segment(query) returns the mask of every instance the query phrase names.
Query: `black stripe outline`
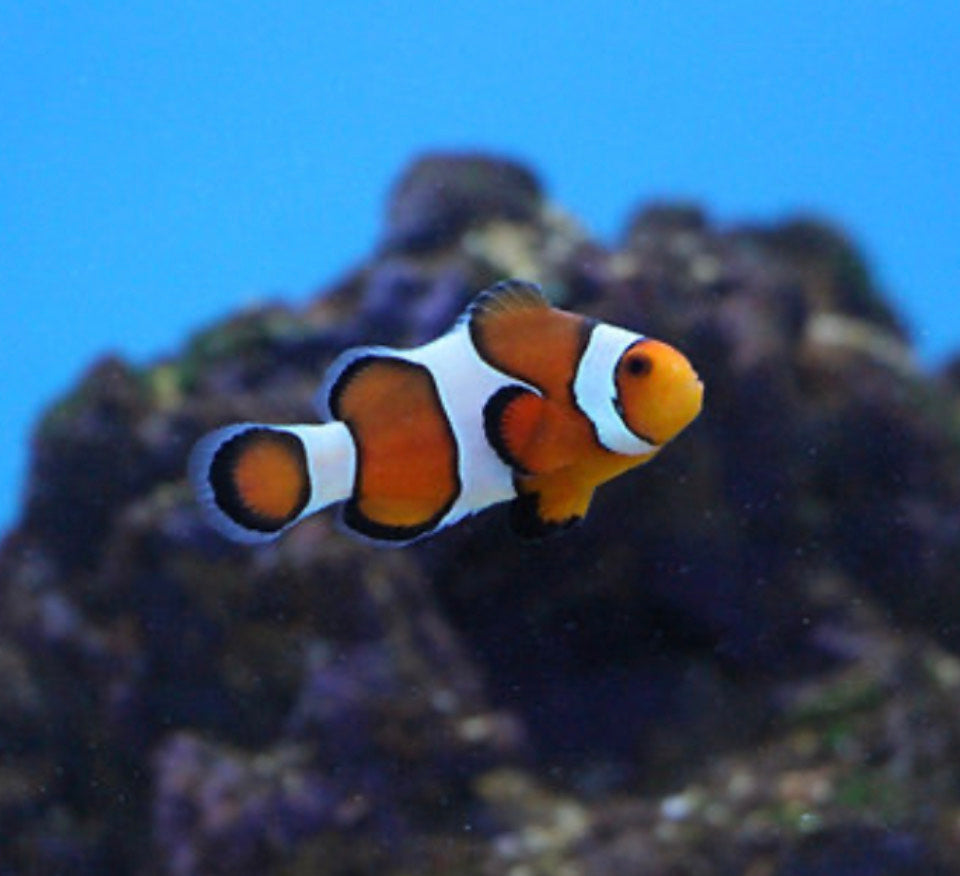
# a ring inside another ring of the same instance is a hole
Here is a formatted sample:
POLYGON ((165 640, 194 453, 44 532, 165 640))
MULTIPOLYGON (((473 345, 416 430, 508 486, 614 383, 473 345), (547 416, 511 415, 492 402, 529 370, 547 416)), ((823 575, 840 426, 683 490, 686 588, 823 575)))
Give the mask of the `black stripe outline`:
POLYGON ((517 398, 523 395, 537 395, 530 390, 522 386, 514 384, 502 387, 490 396, 483 408, 483 425, 486 438, 488 442, 503 463, 520 474, 528 475, 532 473, 517 459, 512 454, 504 441, 502 431, 503 415, 507 407, 517 398))
POLYGON ((341 516, 344 525, 363 536, 377 541, 400 542, 412 541, 436 529, 447 515, 460 496, 463 488, 460 472, 460 449, 447 412, 443 404, 433 375, 426 366, 398 356, 371 354, 357 359, 350 363, 338 377, 329 392, 329 405, 332 416, 345 424, 353 439, 356 459, 353 488, 350 496, 343 505, 341 516), (427 376, 435 405, 446 427, 448 439, 453 450, 452 469, 453 489, 449 498, 439 510, 427 520, 412 526, 394 526, 381 523, 364 515, 359 509, 359 493, 364 463, 364 450, 354 424, 340 415, 340 405, 343 394, 350 382, 365 369, 378 362, 388 362, 403 368, 415 369, 427 376))
POLYGON ((311 486, 307 459, 302 440, 291 432, 264 426, 254 426, 228 438, 214 453, 209 467, 208 480, 216 506, 236 525, 254 531, 269 534, 277 533, 298 518, 307 506, 311 495, 311 486), (282 443, 296 458, 302 481, 302 487, 293 510, 286 516, 279 518, 260 513, 246 505, 237 487, 233 475, 237 462, 249 444, 265 439, 282 443))
POLYGON ((520 537, 527 540, 541 540, 564 532, 579 524, 583 518, 576 515, 561 521, 554 522, 544 520, 539 511, 540 494, 536 492, 524 492, 517 488, 517 497, 509 504, 509 518, 511 530, 520 537))
POLYGON ((614 367, 614 373, 613 382, 617 393, 612 400, 614 408, 627 430, 636 437, 648 444, 653 448, 658 448, 660 445, 649 437, 631 427, 626 417, 624 408, 620 398, 620 391, 617 381, 617 377, 621 364, 630 351, 636 347, 646 342, 647 338, 640 338, 628 346, 621 354, 614 367))
POLYGON ((579 338, 579 347, 576 358, 577 364, 573 371, 568 384, 568 394, 571 405, 589 424, 597 447, 609 453, 614 453, 602 443, 596 423, 579 404, 576 397, 575 384, 583 363, 583 358, 595 330, 600 324, 598 320, 588 317, 584 317, 580 327, 579 338))

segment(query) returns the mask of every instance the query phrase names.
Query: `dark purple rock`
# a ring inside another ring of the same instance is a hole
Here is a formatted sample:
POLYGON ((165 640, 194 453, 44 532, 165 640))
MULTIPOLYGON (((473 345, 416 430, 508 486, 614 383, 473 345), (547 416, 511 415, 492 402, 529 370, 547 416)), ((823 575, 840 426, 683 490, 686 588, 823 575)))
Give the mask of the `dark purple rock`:
POLYGON ((421 252, 451 244, 468 229, 496 219, 522 223, 535 221, 542 204, 541 186, 535 176, 527 167, 510 160, 493 158, 478 154, 432 154, 420 158, 402 175, 392 191, 387 211, 386 246, 392 251, 421 252))
POLYGON ((806 837, 788 853, 776 871, 775 876, 914 876, 919 873, 928 876, 952 876, 960 871, 937 860, 937 856, 921 838, 905 833, 860 825, 838 828, 806 837))
POLYGON ((171 738, 156 754, 156 787, 153 817, 155 842, 164 852, 166 871, 173 876, 209 876, 227 874, 256 876, 267 871, 274 861, 285 859, 300 840, 330 828, 344 828, 355 818, 356 804, 351 805, 333 781, 312 770, 309 755, 294 746, 252 754, 229 752, 184 733, 171 738))

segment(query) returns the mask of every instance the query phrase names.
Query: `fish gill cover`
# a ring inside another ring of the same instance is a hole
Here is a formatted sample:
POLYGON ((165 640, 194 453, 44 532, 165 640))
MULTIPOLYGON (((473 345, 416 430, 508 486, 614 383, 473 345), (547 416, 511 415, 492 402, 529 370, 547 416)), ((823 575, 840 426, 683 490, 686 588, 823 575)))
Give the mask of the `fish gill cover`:
POLYGON ((392 192, 382 243, 363 264, 302 307, 273 304, 238 314, 190 339, 179 356, 143 367, 105 358, 36 427, 28 497, 0 555, 0 869, 3 876, 72 874, 555 874, 960 873, 960 425, 957 366, 933 377, 915 367, 904 330, 853 244, 829 224, 805 218, 770 226, 720 228, 695 206, 662 204, 640 208, 615 246, 601 246, 547 198, 533 172, 512 162, 478 155, 430 155, 411 165, 392 192), (203 524, 185 478, 186 453, 200 434, 230 421, 308 421, 322 369, 345 347, 358 343, 419 344, 443 331, 475 292, 508 275, 537 281, 559 305, 674 342, 691 357, 709 389, 703 416, 657 462, 601 490, 585 524, 548 543, 528 545, 510 536, 501 507, 402 552, 376 550, 338 535, 328 514, 313 518, 264 550, 231 545, 203 524))

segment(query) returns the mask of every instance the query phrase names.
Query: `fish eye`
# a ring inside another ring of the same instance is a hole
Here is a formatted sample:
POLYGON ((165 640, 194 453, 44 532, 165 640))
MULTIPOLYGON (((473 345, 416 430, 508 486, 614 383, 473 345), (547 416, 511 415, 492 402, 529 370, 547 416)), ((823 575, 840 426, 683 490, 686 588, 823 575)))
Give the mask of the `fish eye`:
POLYGON ((653 362, 647 355, 638 354, 628 358, 626 362, 626 368, 629 375, 634 376, 644 376, 649 374, 653 368, 653 362))

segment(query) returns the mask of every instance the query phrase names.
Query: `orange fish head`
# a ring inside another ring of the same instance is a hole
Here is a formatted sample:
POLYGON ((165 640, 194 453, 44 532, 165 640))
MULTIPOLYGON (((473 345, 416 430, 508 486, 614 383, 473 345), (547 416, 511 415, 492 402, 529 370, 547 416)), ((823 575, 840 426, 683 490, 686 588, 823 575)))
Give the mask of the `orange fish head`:
POLYGON ((685 356, 669 344, 652 339, 643 339, 630 346, 617 363, 615 375, 618 408, 626 424, 634 433, 660 447, 672 439, 696 418, 702 408, 704 387, 696 372, 685 356))

